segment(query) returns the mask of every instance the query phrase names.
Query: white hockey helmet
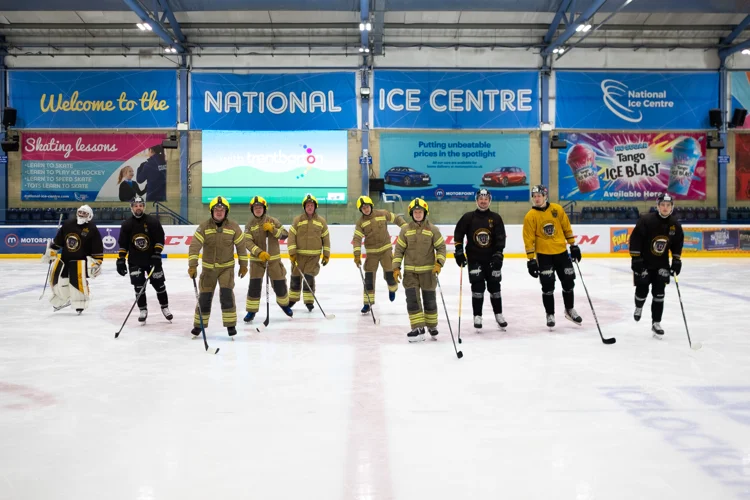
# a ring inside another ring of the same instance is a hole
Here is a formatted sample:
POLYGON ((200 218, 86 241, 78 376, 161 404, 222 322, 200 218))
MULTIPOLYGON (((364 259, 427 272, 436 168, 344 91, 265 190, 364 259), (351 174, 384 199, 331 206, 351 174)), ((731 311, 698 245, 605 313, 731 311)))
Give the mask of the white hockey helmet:
POLYGON ((93 218, 93 211, 90 206, 86 205, 82 205, 84 206, 79 207, 76 213, 77 217, 77 222, 80 226, 92 220, 93 218))

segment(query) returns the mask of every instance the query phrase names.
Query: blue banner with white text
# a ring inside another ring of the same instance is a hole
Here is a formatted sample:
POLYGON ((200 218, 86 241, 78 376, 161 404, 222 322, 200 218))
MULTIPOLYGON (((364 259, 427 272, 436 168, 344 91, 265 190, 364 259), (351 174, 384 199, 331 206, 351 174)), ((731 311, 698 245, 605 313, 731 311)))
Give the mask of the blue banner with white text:
POLYGON ((8 72, 9 106, 17 110, 16 128, 55 129, 109 128, 175 128, 178 118, 177 93, 177 72, 170 70, 91 71, 50 71, 12 70, 8 72))
POLYGON ((709 110, 719 107, 719 72, 683 73, 651 73, 556 71, 556 114, 555 125, 556 129, 617 130, 691 130, 710 129, 709 110))
POLYGON ((379 128, 424 129, 529 129, 538 127, 540 108, 538 88, 539 84, 539 72, 533 71, 480 72, 456 71, 402 71, 384 70, 374 72, 374 126, 379 128))
POLYGON ((354 72, 325 73, 226 74, 222 73, 191 73, 191 92, 190 125, 192 129, 209 130, 249 130, 262 131, 311 130, 340 130, 357 128, 357 111, 356 80, 354 72))

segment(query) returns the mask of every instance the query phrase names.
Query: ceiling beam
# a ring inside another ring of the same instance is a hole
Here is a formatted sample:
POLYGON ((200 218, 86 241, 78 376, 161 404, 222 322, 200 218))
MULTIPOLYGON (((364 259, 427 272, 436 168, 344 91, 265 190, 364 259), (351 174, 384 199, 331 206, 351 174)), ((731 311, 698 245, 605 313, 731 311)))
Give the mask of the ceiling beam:
POLYGON ((544 38, 544 43, 549 44, 557 30, 565 12, 566 12, 572 0, 561 0, 560 4, 553 20, 549 26, 547 33, 544 38))
POLYGON ((183 33, 178 22, 173 13, 168 3, 168 0, 157 0, 162 9, 163 13, 166 17, 169 22, 169 24, 176 36, 178 40, 182 43, 186 42, 186 38, 183 33))
POLYGON ((723 38, 720 42, 721 45, 730 45, 750 24, 750 15, 748 15, 735 27, 729 35, 723 38))
POLYGON ((750 38, 748 40, 730 47, 721 49, 719 51, 719 57, 723 60, 735 53, 746 49, 750 49, 750 38))
POLYGON ((383 49, 385 25, 384 19, 386 7, 385 0, 374 0, 374 9, 372 13, 372 19, 373 17, 372 25, 373 29, 371 34, 373 39, 373 55, 383 55, 383 49))
POLYGON ((559 47, 569 40, 576 32, 577 25, 588 22, 588 21, 604 4, 608 0, 595 0, 583 13, 569 25, 567 26, 565 31, 542 51, 542 56, 549 56, 555 48, 559 47))
POLYGON ((152 28, 153 32, 157 35, 169 46, 175 48, 179 54, 184 54, 187 52, 184 46, 179 40, 175 40, 173 37, 157 19, 153 19, 149 13, 143 8, 138 0, 123 0, 125 4, 139 16, 142 22, 149 24, 152 28))

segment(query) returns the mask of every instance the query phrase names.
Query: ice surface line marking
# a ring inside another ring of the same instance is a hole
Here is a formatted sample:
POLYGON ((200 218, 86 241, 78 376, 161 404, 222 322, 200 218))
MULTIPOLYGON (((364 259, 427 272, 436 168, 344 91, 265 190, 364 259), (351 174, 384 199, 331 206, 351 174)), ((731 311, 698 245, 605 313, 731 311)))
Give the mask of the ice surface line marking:
POLYGON ((0 299, 7 298, 29 292, 34 291, 38 291, 39 286, 29 286, 24 288, 20 288, 13 290, 4 292, 0 292, 0 299))

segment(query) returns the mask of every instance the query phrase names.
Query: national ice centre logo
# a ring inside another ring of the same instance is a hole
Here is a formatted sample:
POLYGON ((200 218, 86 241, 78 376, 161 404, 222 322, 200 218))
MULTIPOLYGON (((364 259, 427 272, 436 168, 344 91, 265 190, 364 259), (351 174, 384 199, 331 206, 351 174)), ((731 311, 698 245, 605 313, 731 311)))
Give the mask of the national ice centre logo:
POLYGON ((654 92, 645 90, 630 90, 628 86, 622 82, 611 79, 605 79, 600 84, 603 95, 603 101, 609 110, 618 117, 626 121, 633 123, 640 123, 643 119, 643 114, 640 108, 674 108, 674 101, 667 100, 667 90, 654 92))

